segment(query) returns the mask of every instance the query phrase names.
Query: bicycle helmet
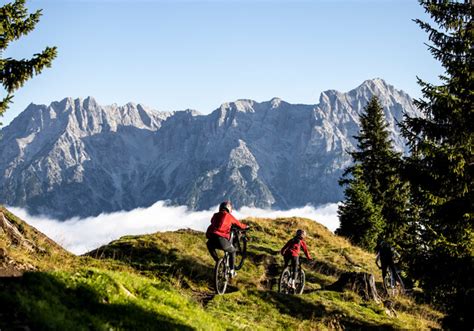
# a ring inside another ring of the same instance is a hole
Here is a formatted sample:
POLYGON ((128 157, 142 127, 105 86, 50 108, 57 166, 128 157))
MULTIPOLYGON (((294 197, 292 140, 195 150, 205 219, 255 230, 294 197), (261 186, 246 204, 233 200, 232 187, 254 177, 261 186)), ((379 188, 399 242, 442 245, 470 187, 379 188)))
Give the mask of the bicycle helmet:
POLYGON ((306 231, 302 230, 303 229, 298 229, 296 232, 296 236, 303 237, 307 236, 306 235, 306 231))
POLYGON ((232 205, 230 201, 225 201, 221 203, 219 207, 219 211, 228 211, 226 212, 231 213, 232 209, 232 205))

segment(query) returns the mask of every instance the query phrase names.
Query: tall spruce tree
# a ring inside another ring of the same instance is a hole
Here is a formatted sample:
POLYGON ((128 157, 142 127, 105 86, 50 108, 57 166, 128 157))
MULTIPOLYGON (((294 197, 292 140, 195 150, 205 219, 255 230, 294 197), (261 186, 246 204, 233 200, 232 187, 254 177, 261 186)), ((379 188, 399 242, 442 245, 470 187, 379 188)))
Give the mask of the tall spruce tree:
MULTIPOLYGON (((371 198, 371 203, 379 209, 383 219, 380 231, 370 231, 396 245, 403 246, 403 237, 408 224, 407 220, 408 192, 407 184, 400 179, 399 170, 401 155, 393 149, 382 106, 380 104, 378 98, 374 96, 368 103, 360 117, 361 127, 359 135, 354 137, 357 142, 357 150, 350 153, 355 164, 346 170, 344 177, 354 176, 356 170, 361 172, 361 179, 366 185, 371 198)), ((341 180, 340 184, 351 184, 350 181, 341 180)), ((353 236, 345 231, 345 236, 353 236)), ((379 238, 375 237, 374 242, 379 238)), ((360 229, 358 226, 355 230, 360 229)))
POLYGON ((340 227, 336 230, 336 234, 343 236, 349 239, 352 243, 368 250, 374 250, 378 237, 382 231, 384 223, 381 213, 381 208, 373 202, 372 196, 364 180, 362 179, 363 175, 361 165, 355 165, 352 169, 352 178, 344 180, 346 185, 345 192, 345 199, 338 209, 338 214, 340 222, 340 227))
POLYGON ((351 153, 355 163, 361 163, 363 173, 363 177, 368 186, 369 190, 372 195, 374 203, 381 207, 381 212, 384 219, 384 227, 381 235, 385 240, 390 242, 395 245, 402 245, 404 235, 407 225, 407 212, 409 197, 407 183, 400 179, 400 168, 401 154, 395 151, 389 136, 388 125, 386 121, 383 108, 375 95, 369 102, 361 116, 361 128, 359 136, 354 137, 358 141, 357 151, 351 153))
POLYGON ((380 104, 378 99, 375 95, 369 102, 360 116, 360 130, 359 135, 354 137, 357 142, 357 150, 350 153, 355 163, 360 163, 363 171, 363 177, 369 187, 375 203, 382 204, 383 201, 388 179, 386 175, 392 173, 393 163, 397 156, 393 149, 389 138, 388 125, 385 120, 383 109, 380 104))
POLYGON ((471 310, 474 303, 474 260, 473 256, 474 174, 474 122, 473 49, 474 45, 473 6, 472 1, 420 1, 420 3, 438 26, 438 28, 420 20, 414 20, 427 33, 432 44, 427 46, 434 57, 440 61, 445 71, 441 77, 440 85, 431 84, 418 79, 424 97, 416 101, 417 107, 424 113, 423 117, 406 117, 403 126, 403 133, 409 141, 412 153, 406 166, 410 178, 417 214, 413 216, 419 222, 414 243, 411 272, 418 277, 431 300, 444 306, 448 313, 444 326, 455 329, 471 329, 474 324, 471 310))
POLYGON ((24 59, 18 60, 10 58, 3 58, 3 53, 11 42, 16 40, 32 31, 38 22, 41 15, 41 9, 29 15, 25 6, 25 0, 16 0, 15 2, 7 4, 0 8, 0 65, 1 81, 5 91, 3 99, 0 102, 0 117, 4 114, 12 100, 13 94, 18 88, 22 87, 25 82, 36 74, 39 74, 46 67, 50 66, 57 53, 56 47, 47 47, 40 53, 35 55, 30 59, 24 59))

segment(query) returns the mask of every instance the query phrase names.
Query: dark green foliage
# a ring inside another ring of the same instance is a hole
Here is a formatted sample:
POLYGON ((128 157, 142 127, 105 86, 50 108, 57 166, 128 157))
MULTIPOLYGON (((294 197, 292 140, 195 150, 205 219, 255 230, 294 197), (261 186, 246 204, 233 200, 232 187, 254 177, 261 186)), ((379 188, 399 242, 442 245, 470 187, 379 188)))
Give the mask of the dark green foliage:
POLYGON ((468 311, 472 306, 473 298, 473 267, 474 161, 474 139, 473 128, 474 119, 473 52, 474 32, 472 19, 474 7, 471 1, 419 1, 440 29, 436 29, 427 23, 416 20, 422 29, 426 31, 432 44, 428 48, 435 58, 440 61, 445 70, 441 77, 441 84, 437 86, 418 79, 424 98, 416 101, 417 106, 423 112, 424 117, 406 118, 403 125, 403 132, 410 144, 412 155, 407 161, 406 168, 410 178, 417 213, 413 216, 419 223, 416 237, 411 241, 416 245, 412 249, 412 273, 420 278, 423 286, 432 300, 444 305, 450 314, 446 326, 450 328, 472 328, 473 322, 471 315, 468 311))
POLYGON ((382 215, 384 219, 384 228, 381 236, 387 241, 391 242, 396 245, 400 245, 403 240, 404 235, 407 225, 407 212, 409 196, 407 183, 401 180, 400 175, 400 168, 401 154, 395 151, 390 140, 384 113, 377 97, 373 97, 365 109, 365 111, 361 116, 361 129, 359 137, 355 137, 358 142, 358 151, 351 153, 355 163, 361 163, 363 171, 363 178, 366 182, 373 199, 374 203, 380 206, 382 215))
POLYGON ((23 86, 26 81, 42 71, 46 67, 50 67, 52 61, 56 56, 56 47, 47 47, 40 53, 35 55, 30 59, 24 59, 18 60, 10 58, 3 58, 3 53, 10 43, 31 32, 39 21, 42 12, 39 10, 32 14, 28 15, 25 5, 25 0, 16 0, 15 2, 7 4, 0 8, 0 30, 1 34, 0 41, 0 68, 2 85, 6 92, 6 96, 0 101, 0 117, 7 110, 8 106, 12 99, 14 91, 23 86))
POLYGON ((361 164, 363 173, 363 177, 367 184, 376 203, 380 204, 384 198, 384 193, 389 179, 385 175, 392 172, 393 164, 398 155, 393 151, 382 107, 380 105, 377 97, 373 97, 368 104, 360 116, 361 126, 359 136, 354 137, 357 141, 357 151, 350 153, 355 163, 361 164))
POLYGON ((340 222, 340 227, 335 233, 348 238, 352 243, 371 251, 375 248, 377 239, 382 230, 384 222, 381 213, 381 209, 378 205, 373 203, 372 196, 367 186, 362 178, 363 174, 360 166, 356 166, 352 168, 352 178, 347 181, 347 186, 345 190, 345 196, 346 200, 341 204, 338 210, 338 214, 340 222))
MULTIPOLYGON (((379 236, 397 245, 402 241, 407 226, 408 190, 407 184, 400 179, 399 172, 401 155, 393 150, 389 136, 383 110, 377 98, 373 97, 364 110, 360 117, 361 125, 359 136, 354 137, 357 141, 357 151, 351 152, 355 165, 347 169, 344 175, 345 177, 352 176, 352 180, 342 179, 340 184, 347 184, 351 186, 350 190, 346 190, 346 199, 353 200, 349 203, 345 202, 344 209, 339 211, 341 217, 341 227, 346 226, 346 230, 337 231, 342 235, 352 238, 359 236, 353 231, 361 231, 361 227, 356 225, 358 221, 354 217, 361 211, 377 213, 372 215, 373 229, 364 228, 367 232, 365 236, 372 235, 369 245, 361 245, 366 248, 373 248, 379 236), (350 221, 355 223, 349 227, 342 221, 346 222, 350 221), (369 207, 367 194, 371 197, 369 207), (353 190, 363 190, 357 193, 353 190)), ((368 213, 365 217, 369 220, 368 213)), ((354 242, 360 246, 359 242, 354 242)), ((365 222, 366 226, 370 223, 365 222)))

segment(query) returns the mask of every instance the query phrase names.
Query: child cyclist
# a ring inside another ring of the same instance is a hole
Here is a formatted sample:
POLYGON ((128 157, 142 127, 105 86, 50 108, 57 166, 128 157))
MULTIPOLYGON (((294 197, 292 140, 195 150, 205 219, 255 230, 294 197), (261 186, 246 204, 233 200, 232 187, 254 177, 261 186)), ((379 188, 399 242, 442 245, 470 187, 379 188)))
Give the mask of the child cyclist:
POLYGON ((284 268, 286 268, 291 261, 291 269, 289 285, 293 288, 295 288, 295 278, 297 269, 299 262, 299 258, 300 248, 303 248, 304 253, 308 259, 308 261, 312 259, 308 251, 307 246, 304 240, 306 236, 306 232, 304 230, 298 229, 295 236, 287 242, 281 250, 281 253, 284 257, 284 261, 285 263, 284 268))

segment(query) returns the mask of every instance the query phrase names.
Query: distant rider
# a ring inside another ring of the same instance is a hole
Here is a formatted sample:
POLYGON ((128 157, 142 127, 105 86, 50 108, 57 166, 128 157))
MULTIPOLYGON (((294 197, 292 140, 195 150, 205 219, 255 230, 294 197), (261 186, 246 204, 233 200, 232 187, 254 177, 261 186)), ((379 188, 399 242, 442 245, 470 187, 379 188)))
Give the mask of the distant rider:
POLYGON ((207 245, 209 252, 215 261, 218 262, 218 256, 215 249, 221 249, 231 254, 229 260, 231 272, 230 270, 231 277, 233 277, 237 274, 234 269, 234 264, 236 252, 236 248, 231 245, 230 237, 231 228, 233 225, 245 230, 248 226, 238 221, 235 217, 231 215, 232 211, 232 205, 230 201, 225 201, 220 204, 218 213, 216 213, 212 216, 211 223, 206 232, 206 237, 208 238, 207 245))
POLYGON ((394 278, 397 272, 394 261, 396 258, 397 260, 400 258, 400 254, 388 243, 382 240, 377 243, 376 250, 377 254, 375 263, 382 271, 382 279, 385 279, 386 274, 388 268, 390 268, 392 277, 391 280, 391 286, 394 287, 396 279, 394 278))
POLYGON ((285 264, 284 267, 285 269, 291 261, 291 276, 289 284, 292 288, 295 288, 295 281, 299 259, 300 248, 303 248, 304 253, 309 261, 312 259, 307 248, 307 246, 304 240, 306 236, 306 232, 302 229, 298 229, 295 236, 287 242, 281 250, 281 253, 284 257, 285 264))

